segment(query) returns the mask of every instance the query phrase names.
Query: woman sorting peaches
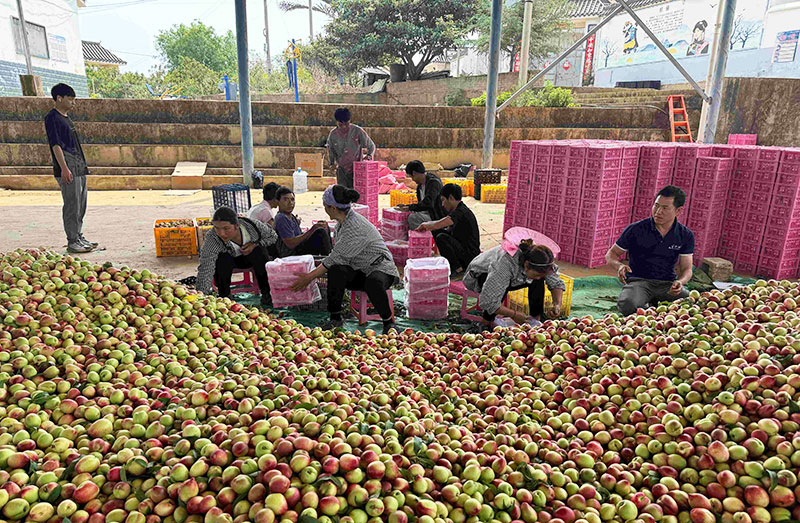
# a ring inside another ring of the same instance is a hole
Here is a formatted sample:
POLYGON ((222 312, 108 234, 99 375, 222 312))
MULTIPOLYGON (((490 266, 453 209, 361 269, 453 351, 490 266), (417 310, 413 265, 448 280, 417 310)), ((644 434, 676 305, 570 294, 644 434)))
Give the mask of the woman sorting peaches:
POLYGON ((331 219, 336 221, 333 250, 314 271, 306 274, 300 274, 291 288, 296 291, 306 288, 311 282, 327 273, 328 277, 327 296, 330 319, 323 328, 334 328, 343 326, 342 306, 345 290, 365 291, 370 301, 382 319, 384 334, 394 327, 393 316, 387 291, 399 278, 395 263, 378 230, 363 216, 352 210, 351 205, 359 200, 360 196, 358 192, 340 185, 332 185, 324 191, 322 199, 325 210, 331 219))
POLYGON ((466 288, 479 294, 479 305, 483 312, 484 323, 492 323, 500 315, 510 318, 516 323, 540 321, 545 312, 548 317, 555 318, 561 314, 561 303, 565 285, 559 276, 554 254, 549 247, 542 245, 534 245, 532 240, 522 240, 519 244, 510 248, 504 245, 498 246, 478 255, 470 264, 466 271, 463 282, 466 288), (511 309, 503 305, 508 292, 527 287, 529 307, 528 315, 511 309), (553 297, 553 307, 548 311, 544 310, 545 284, 549 289, 553 297))

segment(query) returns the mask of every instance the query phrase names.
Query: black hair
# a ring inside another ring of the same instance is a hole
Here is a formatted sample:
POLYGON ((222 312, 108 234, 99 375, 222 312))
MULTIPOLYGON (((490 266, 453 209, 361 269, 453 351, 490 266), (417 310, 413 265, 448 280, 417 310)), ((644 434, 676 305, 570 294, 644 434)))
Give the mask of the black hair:
POLYGON ((333 185, 332 193, 335 201, 340 204, 349 204, 358 202, 360 198, 360 193, 354 189, 348 188, 342 185, 333 185))
POLYGON ((665 187, 658 192, 657 197, 661 196, 665 198, 673 198, 673 204, 676 209, 681 208, 685 204, 686 198, 686 193, 682 189, 674 185, 670 185, 665 187))
POLYGON ((532 240, 523 240, 518 247, 522 254, 521 261, 524 269, 526 264, 531 269, 537 272, 545 274, 551 272, 555 261, 555 257, 551 249, 544 245, 535 245, 532 240))
POLYGON ((335 111, 334 116, 337 122, 345 123, 351 121, 352 116, 350 110, 346 108, 339 108, 335 111))
POLYGON ((216 209, 212 218, 212 222, 222 221, 237 225, 239 220, 236 211, 229 207, 223 206, 216 209))
POLYGON ((425 174, 426 170, 423 162, 417 160, 413 160, 406 165, 406 172, 409 176, 413 173, 418 173, 425 174))
POLYGON ((275 195, 275 199, 279 200, 285 195, 290 194, 294 194, 292 190, 291 189, 287 187, 281 186, 281 187, 277 189, 275 195))
POLYGON ((702 20, 698 22, 697 22, 695 26, 694 25, 694 30, 701 29, 699 30, 705 31, 708 25, 707 21, 706 20, 702 20))
POLYGON ((281 186, 274 182, 270 182, 263 187, 263 199, 268 201, 271 200, 276 199, 276 193, 281 186))
POLYGON ((458 185, 453 183, 449 183, 444 185, 440 193, 441 197, 446 199, 452 196, 454 198, 457 200, 461 200, 463 195, 461 187, 458 185))
POLYGON ((66 84, 62 83, 58 83, 52 87, 51 92, 52 98, 57 101, 58 96, 67 97, 76 97, 76 93, 72 87, 66 84))

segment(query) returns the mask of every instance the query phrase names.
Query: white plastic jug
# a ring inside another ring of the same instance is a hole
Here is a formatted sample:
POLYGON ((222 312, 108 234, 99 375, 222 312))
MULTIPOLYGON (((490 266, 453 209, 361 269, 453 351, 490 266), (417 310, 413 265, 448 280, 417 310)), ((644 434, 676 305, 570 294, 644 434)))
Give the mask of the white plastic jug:
POLYGON ((308 191, 308 173, 299 168, 293 173, 293 193, 298 194, 304 193, 308 191))

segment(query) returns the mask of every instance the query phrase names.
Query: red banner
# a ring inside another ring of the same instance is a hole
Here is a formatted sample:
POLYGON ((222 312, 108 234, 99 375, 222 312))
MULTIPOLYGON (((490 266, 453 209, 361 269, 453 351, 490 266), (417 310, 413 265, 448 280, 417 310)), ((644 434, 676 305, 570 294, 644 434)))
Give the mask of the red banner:
MULTIPOLYGON (((587 39, 584 59, 583 80, 583 85, 589 85, 593 74, 593 63, 596 39, 596 34, 594 34, 587 39)), ((594 24, 590 24, 586 29, 590 31, 594 28, 594 24)))

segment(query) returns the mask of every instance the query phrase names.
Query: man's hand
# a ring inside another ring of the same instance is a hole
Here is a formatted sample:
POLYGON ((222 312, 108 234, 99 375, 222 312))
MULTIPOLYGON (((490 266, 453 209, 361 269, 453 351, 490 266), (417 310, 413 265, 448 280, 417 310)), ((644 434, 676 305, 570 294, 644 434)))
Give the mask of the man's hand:
POLYGON ((433 229, 434 222, 423 222, 417 229, 417 231, 422 231, 422 232, 434 230, 433 229))
POLYGON ((295 281, 291 286, 291 290, 295 292, 301 291, 308 287, 312 283, 315 278, 311 277, 311 273, 294 273, 298 277, 295 281))
POLYGON ((668 290, 668 294, 675 296, 679 295, 682 291, 683 289, 683 283, 679 280, 675 280, 677 281, 674 281, 669 291, 668 290))
POLYGON ((406 212, 409 210, 409 206, 405 204, 400 204, 395 207, 398 209, 398 210, 406 212))
POLYGON ((74 180, 74 178, 73 174, 69 168, 65 168, 67 169, 62 169, 61 176, 64 183, 69 184, 74 180))
POLYGON ((546 312, 547 316, 552 319, 558 318, 561 314, 561 304, 559 303, 554 303, 552 307, 546 312))
POLYGON ((256 244, 252 242, 245 243, 247 244, 242 245, 241 250, 244 256, 245 255, 249 255, 255 250, 256 246, 256 244))
POLYGON ((623 264, 622 263, 618 269, 618 278, 620 282, 624 285, 627 283, 627 274, 631 272, 630 266, 623 264))

